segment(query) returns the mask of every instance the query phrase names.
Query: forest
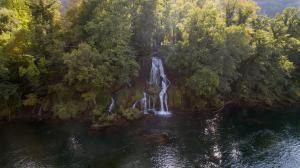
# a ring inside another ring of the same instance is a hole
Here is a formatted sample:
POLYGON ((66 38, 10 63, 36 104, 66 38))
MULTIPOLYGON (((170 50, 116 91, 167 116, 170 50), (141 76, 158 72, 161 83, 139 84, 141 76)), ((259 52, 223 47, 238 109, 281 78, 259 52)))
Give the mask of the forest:
MULTIPOLYGON (((169 104, 171 109, 185 109, 197 111, 217 110, 229 103, 250 106, 287 106, 299 103, 300 93, 300 10, 291 6, 271 17, 259 14, 260 8, 253 0, 137 0, 133 1, 119 0, 72 0, 64 11, 60 0, 1 0, 0 7, 0 115, 3 120, 11 120, 19 118, 32 118, 37 119, 52 118, 67 119, 80 117, 99 123, 121 118, 132 120, 140 117, 140 110, 130 108, 135 101, 142 98, 146 82, 149 78, 149 71, 153 51, 157 51, 163 62, 171 84, 169 91, 169 104), (113 96, 116 101, 116 107, 111 114, 107 110, 113 96)), ((157 92, 157 88, 147 88, 148 92, 157 92)))

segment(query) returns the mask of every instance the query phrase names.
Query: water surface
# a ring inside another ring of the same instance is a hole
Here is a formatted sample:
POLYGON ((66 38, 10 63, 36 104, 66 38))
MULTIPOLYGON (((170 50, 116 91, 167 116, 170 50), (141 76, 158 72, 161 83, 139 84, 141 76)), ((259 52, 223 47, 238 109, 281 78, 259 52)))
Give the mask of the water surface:
POLYGON ((121 127, 116 127, 98 131, 91 130, 88 124, 75 122, 22 122, 0 125, 0 167, 15 168, 71 167, 77 168, 96 167, 111 168, 151 168, 179 168, 188 167, 211 168, 216 167, 279 168, 293 168, 300 167, 300 111, 296 108, 273 111, 232 109, 216 114, 209 114, 185 112, 173 112, 172 116, 167 117, 157 116, 150 116, 145 119, 121 127))

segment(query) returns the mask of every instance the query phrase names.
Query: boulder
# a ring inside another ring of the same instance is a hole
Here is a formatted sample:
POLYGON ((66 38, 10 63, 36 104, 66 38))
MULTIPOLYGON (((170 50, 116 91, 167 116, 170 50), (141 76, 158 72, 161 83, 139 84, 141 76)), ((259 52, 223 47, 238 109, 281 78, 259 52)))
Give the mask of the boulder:
POLYGON ((170 144, 170 139, 168 135, 169 134, 163 133, 153 133, 149 134, 144 134, 143 136, 144 138, 146 143, 149 144, 164 145, 168 144, 169 142, 170 144))

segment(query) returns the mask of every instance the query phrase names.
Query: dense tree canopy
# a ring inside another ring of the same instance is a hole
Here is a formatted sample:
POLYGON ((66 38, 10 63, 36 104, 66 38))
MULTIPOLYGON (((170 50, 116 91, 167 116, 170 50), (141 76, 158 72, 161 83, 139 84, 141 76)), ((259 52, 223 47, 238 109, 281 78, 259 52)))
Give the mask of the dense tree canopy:
POLYGON ((106 112, 112 96, 117 99, 116 115, 131 115, 135 112, 129 110, 134 98, 141 98, 140 94, 132 90, 142 90, 144 83, 139 81, 148 77, 148 70, 146 65, 150 60, 153 48, 159 49, 159 55, 163 58, 172 82, 171 100, 180 99, 180 104, 172 103, 173 107, 186 106, 201 110, 221 107, 228 102, 271 105, 295 103, 299 101, 300 53, 300 11, 295 8, 287 8, 282 12, 271 18, 257 14, 259 8, 256 3, 251 0, 224 0, 220 1, 208 0, 145 0, 131 1, 109 0, 74 0, 62 11, 60 0, 1 0, 0 7, 0 115, 10 119, 14 116, 24 116, 37 117, 50 116, 62 118, 69 118, 84 114, 97 121, 111 117, 106 112))

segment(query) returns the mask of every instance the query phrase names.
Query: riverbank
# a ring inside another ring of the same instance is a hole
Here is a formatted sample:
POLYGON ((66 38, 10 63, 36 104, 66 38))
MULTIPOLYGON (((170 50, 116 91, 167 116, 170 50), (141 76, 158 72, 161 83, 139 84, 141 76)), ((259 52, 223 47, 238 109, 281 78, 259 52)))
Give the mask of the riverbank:
MULTIPOLYGON (((0 125, 9 123, 28 122, 50 121, 63 122, 69 122, 88 123, 91 129, 95 130, 99 130, 111 127, 121 127, 128 124, 136 122, 145 118, 150 118, 155 116, 155 114, 151 112, 146 115, 142 112, 138 112, 135 116, 132 116, 129 120, 127 116, 122 116, 122 113, 111 113, 113 114, 108 113, 101 119, 97 121, 93 121, 92 117, 88 112, 84 112, 80 116, 66 119, 61 119, 57 117, 53 117, 50 113, 44 113, 41 115, 25 115, 26 113, 21 114, 23 115, 16 115, 9 121, 7 117, 0 117, 0 125)), ((266 110, 271 110, 271 111, 275 109, 279 110, 283 110, 287 108, 300 107, 300 104, 297 103, 293 104, 279 104, 270 106, 264 103, 256 103, 248 104, 240 102, 234 101, 229 101, 221 107, 217 109, 215 108, 209 109, 197 110, 199 114, 215 114, 222 113, 224 110, 233 108, 236 109, 256 109, 261 111, 266 110)), ((185 108, 181 109, 173 109, 170 111, 180 111, 180 113, 191 113, 195 112, 195 110, 185 108)))

